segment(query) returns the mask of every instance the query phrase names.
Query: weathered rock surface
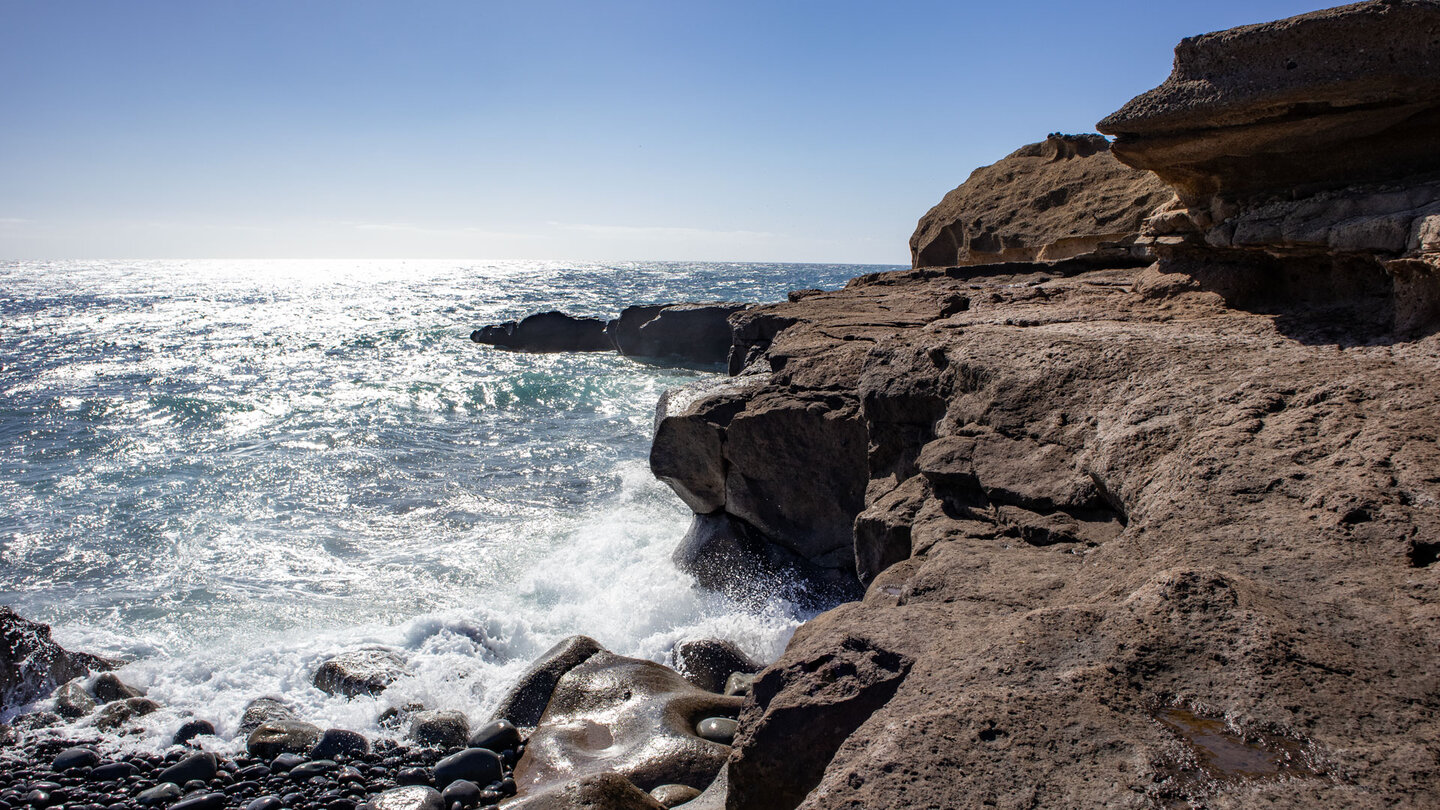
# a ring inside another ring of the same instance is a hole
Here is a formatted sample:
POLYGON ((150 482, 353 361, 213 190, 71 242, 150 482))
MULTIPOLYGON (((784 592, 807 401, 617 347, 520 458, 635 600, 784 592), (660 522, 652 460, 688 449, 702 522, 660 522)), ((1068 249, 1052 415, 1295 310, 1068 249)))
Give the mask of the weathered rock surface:
POLYGON ((603 649, 593 638, 576 635, 561 641, 533 663, 501 701, 495 712, 495 719, 502 719, 520 727, 533 727, 538 724, 550 700, 556 685, 564 674, 603 649))
POLYGON ((8 606, 0 606, 0 710, 22 705, 50 693, 59 685, 94 672, 113 669, 117 663, 94 655, 68 652, 51 640, 49 626, 23 618, 8 606))
POLYGON ((329 658, 318 667, 312 679, 315 686, 328 694, 340 694, 348 697, 379 694, 405 672, 404 663, 395 652, 380 648, 368 648, 345 652, 329 658))
POLYGON ((664 810, 665 807, 625 778, 617 774, 602 772, 588 775, 553 787, 546 790, 522 796, 505 804, 506 810, 664 810))
POLYGON ((608 351, 614 348, 605 333, 606 322, 595 318, 579 318, 560 312, 552 311, 528 316, 517 323, 513 321, 481 328, 472 332, 471 338, 474 342, 514 351, 545 353, 586 351, 608 351))
POLYGON ((760 671, 764 667, 753 660, 732 642, 716 639, 693 639, 679 643, 673 651, 673 665, 675 670, 693 684, 707 691, 723 693, 728 679, 734 673, 752 674, 760 671))
POLYGON ((613 345, 621 354, 631 358, 663 365, 707 369, 719 368, 726 364, 731 343, 729 316, 746 308, 746 304, 723 302, 627 307, 618 318, 606 324, 605 332, 613 345))
POLYGON ((1440 126, 1440 5, 1432 0, 1372 0, 1272 22, 1187 38, 1176 47, 1174 71, 1163 85, 1136 98, 1098 124, 1100 131, 1115 135, 1114 155, 1128 164, 1153 171, 1176 188, 1187 203, 1213 195, 1237 199, 1274 192, 1286 197, 1340 186, 1385 182, 1440 170, 1436 133, 1440 126))
POLYGON ((743 701, 709 692, 692 685, 673 670, 650 661, 626 658, 601 650, 560 677, 538 727, 527 740, 525 751, 515 768, 515 778, 523 795, 543 791, 582 777, 608 773, 622 776, 641 791, 640 795, 663 784, 683 784, 701 788, 709 784, 730 753, 730 746, 700 738, 694 726, 708 717, 734 717, 743 701))
MULTIPOLYGON (((720 441, 725 482, 746 481, 756 500, 784 501, 792 481, 812 482, 855 524, 850 551, 872 580, 864 601, 840 606, 801 628, 786 653, 757 680, 731 758, 730 808, 1016 805, 1140 806, 1190 798, 1206 806, 1422 805, 1438 785, 1430 764, 1440 752, 1440 683, 1434 675, 1440 640, 1440 448, 1440 336, 1409 340, 1371 330, 1364 341, 1335 339, 1339 306, 1321 310, 1304 300, 1263 313, 1235 309, 1185 275, 1128 267, 1058 277, 1041 265, 1014 264, 940 272, 921 270, 857 279, 847 289, 756 309, 739 317, 788 323, 752 362, 759 370, 688 403, 681 416, 718 432, 730 423, 693 415, 784 409, 848 420, 864 457, 858 464, 812 438, 817 429, 774 430, 769 453, 741 457, 720 441), (1196 744, 1154 717, 1171 705, 1229 722, 1273 775, 1252 778, 1211 765, 1196 744), (942 301, 965 296, 970 307, 942 316, 942 301)), ((656 437, 688 435, 663 426, 656 437)))
POLYGON ((1109 143, 1102 135, 1052 135, 1043 142, 1025 146, 995 164, 975 170, 970 177, 921 218, 910 241, 912 267, 942 267, 1010 261, 1051 261, 1082 258, 1114 265, 1129 260, 1145 263, 1144 252, 1133 247, 1142 222, 1154 209, 1174 196, 1171 189, 1149 172, 1128 167, 1111 156, 1109 143))

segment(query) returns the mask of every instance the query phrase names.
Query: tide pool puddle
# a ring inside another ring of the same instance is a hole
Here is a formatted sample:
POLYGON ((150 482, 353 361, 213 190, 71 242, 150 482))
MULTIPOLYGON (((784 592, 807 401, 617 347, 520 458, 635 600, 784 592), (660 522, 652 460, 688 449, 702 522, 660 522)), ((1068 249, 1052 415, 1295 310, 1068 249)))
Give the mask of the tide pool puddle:
POLYGON ((1182 739, 1194 751, 1197 766, 1209 779, 1224 782, 1292 776, 1317 776, 1321 773, 1306 755, 1300 742, 1275 735, 1255 734, 1246 739, 1235 733, 1220 719, 1202 717, 1188 710, 1179 708, 1164 708, 1154 714, 1155 719, 1182 739))

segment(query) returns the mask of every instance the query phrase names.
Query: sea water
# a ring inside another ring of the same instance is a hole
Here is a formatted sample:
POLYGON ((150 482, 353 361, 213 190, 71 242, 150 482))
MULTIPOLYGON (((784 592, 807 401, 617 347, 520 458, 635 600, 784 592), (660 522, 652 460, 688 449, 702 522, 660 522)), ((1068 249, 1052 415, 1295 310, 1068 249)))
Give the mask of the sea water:
POLYGON ((216 750, 242 748, 235 729, 246 702, 261 695, 280 696, 316 725, 384 734, 374 721, 384 708, 412 703, 462 711, 479 723, 531 661, 565 636, 583 632, 617 653, 664 661, 677 641, 701 637, 729 638, 758 659, 774 658, 806 614, 789 603, 740 604, 699 588, 669 562, 689 512, 646 468, 655 404, 661 391, 712 375, 644 365, 607 353, 537 355, 504 352, 469 342, 471 329, 549 309, 611 318, 628 304, 702 300, 771 301, 796 288, 834 288, 875 266, 690 263, 104 261, 0 263, 0 602, 49 625, 63 646, 130 660, 119 674, 165 707, 117 744, 156 749, 192 715, 217 725, 216 750), (377 697, 327 696, 310 683, 315 666, 334 653, 369 645, 387 645, 405 660, 408 673, 377 697))

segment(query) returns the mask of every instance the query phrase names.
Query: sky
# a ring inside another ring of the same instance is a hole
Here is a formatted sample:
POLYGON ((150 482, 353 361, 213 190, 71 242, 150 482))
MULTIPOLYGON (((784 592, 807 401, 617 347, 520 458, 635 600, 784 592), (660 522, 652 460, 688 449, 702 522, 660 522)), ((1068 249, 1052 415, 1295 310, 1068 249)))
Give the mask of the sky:
POLYGON ((1098 120, 1165 79, 1181 37, 1313 11, 1325 4, 1276 0, 1021 2, 782 0, 555 2, 548 0, 244 0, 0 0, 0 259, 203 258, 367 258, 767 261, 909 264, 908 239, 919 217, 972 171, 1052 132, 1089 132, 1098 120))

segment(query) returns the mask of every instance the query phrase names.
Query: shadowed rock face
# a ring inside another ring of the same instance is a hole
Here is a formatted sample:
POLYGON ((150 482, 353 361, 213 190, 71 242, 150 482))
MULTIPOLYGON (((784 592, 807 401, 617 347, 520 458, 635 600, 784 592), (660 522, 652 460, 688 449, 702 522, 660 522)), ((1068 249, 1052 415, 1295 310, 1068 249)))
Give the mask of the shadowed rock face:
POLYGON ((748 304, 723 303, 697 303, 627 307, 618 318, 606 324, 605 332, 615 349, 626 357, 662 365, 712 370, 720 369, 726 363, 731 343, 728 316, 745 309, 748 304))
POLYGON ((1113 264, 1132 259, 1144 264, 1144 252, 1132 247, 1142 222, 1155 208, 1170 199, 1173 192, 1151 173, 1131 168, 1115 160, 1104 136, 1093 135, 1052 135, 1044 142, 1025 146, 995 164, 975 170, 970 177, 921 218, 910 241, 912 267, 944 267, 1008 261, 1051 261, 1081 258, 1113 264))
POLYGON ((605 322, 594 318, 579 318, 560 312, 553 311, 529 316, 521 321, 483 327, 471 333, 471 341, 514 351, 541 353, 612 350, 613 346, 605 334, 605 322))
POLYGON ((733 717, 740 711, 741 699, 707 692, 693 685, 671 669, 649 661, 625 658, 602 650, 561 676, 538 727, 527 741, 525 752, 516 766, 515 778, 523 794, 537 793, 582 777, 605 773, 619 774, 644 792, 665 784, 682 784, 701 789, 709 785, 730 753, 730 746, 700 738, 696 732, 697 722, 712 717, 733 717))
POLYGON ((68 652, 51 640, 49 626, 23 618, 7 606, 0 606, 0 710, 22 705, 50 693, 58 685, 93 672, 114 669, 117 663, 94 655, 68 652))

